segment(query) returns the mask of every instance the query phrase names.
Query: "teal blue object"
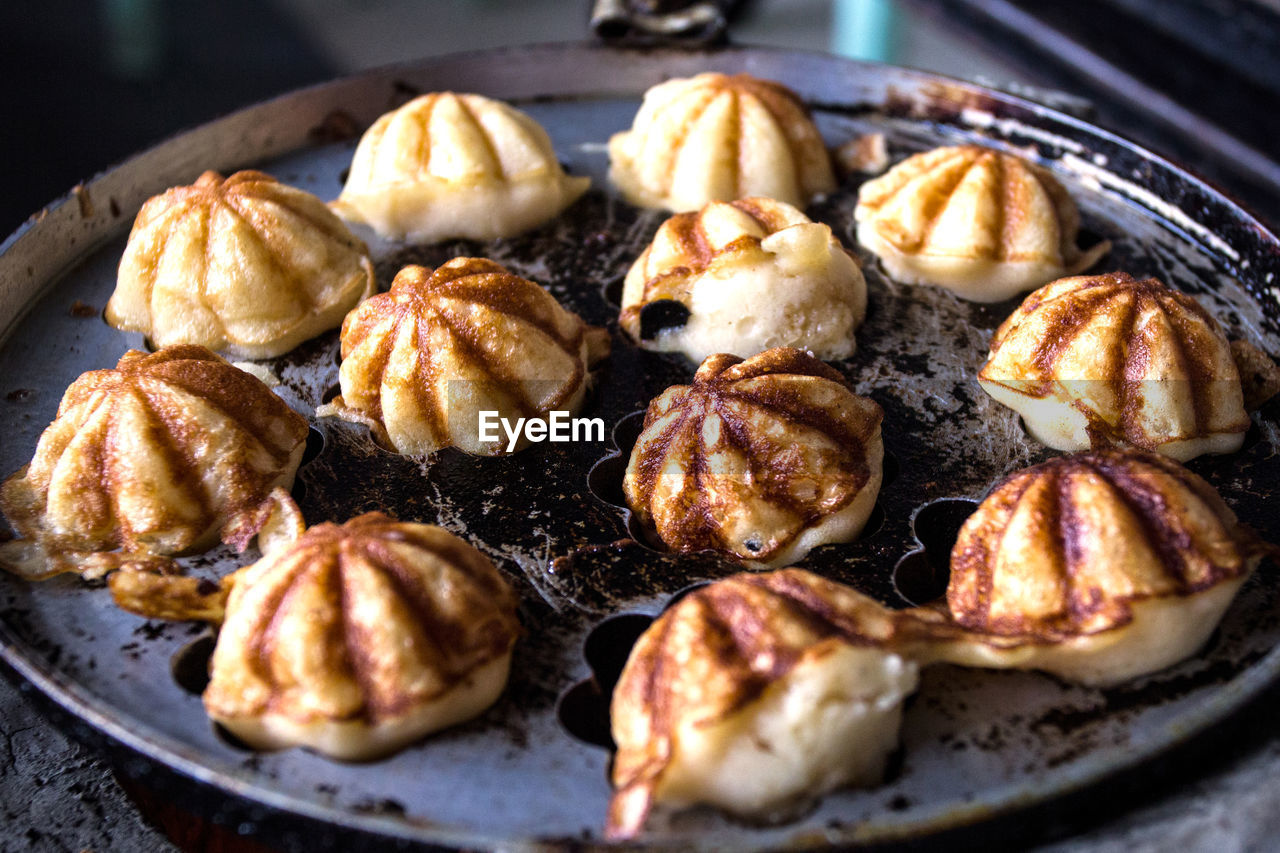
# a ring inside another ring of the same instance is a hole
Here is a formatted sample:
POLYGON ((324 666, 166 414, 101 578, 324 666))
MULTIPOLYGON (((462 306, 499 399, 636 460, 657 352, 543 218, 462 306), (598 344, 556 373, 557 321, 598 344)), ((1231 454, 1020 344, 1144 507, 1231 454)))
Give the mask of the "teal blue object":
POLYGON ((833 53, 852 58, 882 62, 894 62, 896 58, 899 22, 901 13, 895 0, 833 0, 833 22, 831 36, 831 49, 833 53))

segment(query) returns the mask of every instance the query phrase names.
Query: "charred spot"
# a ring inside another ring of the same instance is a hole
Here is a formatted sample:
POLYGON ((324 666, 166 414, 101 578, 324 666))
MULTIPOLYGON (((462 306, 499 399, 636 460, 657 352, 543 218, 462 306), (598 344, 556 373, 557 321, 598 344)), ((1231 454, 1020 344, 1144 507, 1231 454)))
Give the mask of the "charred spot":
POLYGON ((654 340, 662 330, 683 327, 688 321, 691 315, 689 308, 677 300, 661 299, 646 303, 640 310, 640 339, 647 341, 654 340))

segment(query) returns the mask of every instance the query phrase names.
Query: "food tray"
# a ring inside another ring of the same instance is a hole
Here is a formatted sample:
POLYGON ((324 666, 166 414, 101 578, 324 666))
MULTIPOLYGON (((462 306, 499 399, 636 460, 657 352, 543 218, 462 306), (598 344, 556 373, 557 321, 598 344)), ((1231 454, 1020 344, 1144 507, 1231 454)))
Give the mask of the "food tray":
MULTIPOLYGON (((351 132, 418 92, 455 88, 509 100, 544 124, 568 169, 595 179, 591 191, 556 223, 517 239, 410 247, 371 241, 382 290, 406 261, 435 265, 462 253, 490 257, 545 285, 565 306, 612 332, 614 348, 582 412, 609 425, 605 443, 539 444, 511 457, 476 458, 451 450, 415 460, 381 450, 362 427, 312 415, 337 390, 337 331, 266 363, 282 379, 278 393, 312 420, 312 440, 294 492, 310 524, 376 509, 442 525, 488 553, 518 587, 524 628, 506 693, 484 716, 374 763, 342 765, 300 749, 254 754, 214 730, 196 695, 210 640, 202 625, 146 622, 114 608, 107 591, 70 575, 35 584, 0 576, 0 656, 61 707, 131 752, 221 792, 290 813, 305 824, 429 844, 475 847, 599 843, 607 803, 609 750, 578 737, 601 739, 603 699, 593 692, 584 644, 605 681, 644 619, 617 620, 618 614, 654 614, 681 589, 737 570, 710 555, 670 555, 646 542, 619 505, 622 470, 644 406, 668 385, 689 381, 695 367, 680 357, 643 352, 620 336, 615 319, 622 275, 665 217, 624 204, 606 182, 608 135, 628 127, 644 89, 663 79, 708 70, 745 71, 788 84, 809 102, 829 145, 869 132, 886 133, 894 157, 941 144, 976 141, 1036 156, 1062 180, 1082 208, 1086 245, 1103 236, 1115 244, 1103 267, 1156 276, 1199 297, 1235 336, 1280 353, 1280 243, 1249 216, 1202 182, 1112 135, 1026 101, 928 74, 810 54, 754 49, 668 51, 558 45, 432 59, 302 90, 177 137, 90 182, 25 225, 0 251, 0 317, 14 318, 0 344, 1 474, 25 464, 68 383, 85 370, 110 366, 142 337, 113 330, 100 319, 133 216, 147 197, 211 169, 259 168, 328 200, 337 196, 356 141, 351 132)), ((793 823, 750 827, 701 809, 652 825, 646 841, 740 849, 921 838, 1059 797, 1158 754, 1224 717, 1273 680, 1280 668, 1275 570, 1267 564, 1247 584, 1203 654, 1158 675, 1104 691, 1068 685, 1039 674, 932 668, 905 713, 901 759, 882 788, 834 793, 793 823)), ((861 250, 871 303, 856 356, 835 366, 885 409, 886 481, 862 539, 815 550, 800 565, 851 585, 893 606, 921 603, 945 585, 945 557, 960 521, 996 478, 1054 455, 1027 437, 1016 415, 987 398, 974 381, 992 332, 1017 301, 985 306, 963 302, 940 290, 896 285, 861 250)), ((1268 508, 1280 473, 1276 450, 1280 411, 1274 403, 1257 416, 1240 454, 1192 462, 1246 522, 1277 541, 1280 522, 1268 508)), ((853 248, 852 212, 858 177, 808 209, 853 248)), ((224 548, 183 562, 197 576, 219 577, 243 562, 224 548)))

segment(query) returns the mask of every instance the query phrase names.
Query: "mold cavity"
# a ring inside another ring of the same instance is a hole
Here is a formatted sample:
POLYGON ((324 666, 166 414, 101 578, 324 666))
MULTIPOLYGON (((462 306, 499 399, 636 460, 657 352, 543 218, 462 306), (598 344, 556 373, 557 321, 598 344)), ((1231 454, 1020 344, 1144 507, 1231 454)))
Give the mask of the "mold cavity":
POLYGON ((749 552, 753 554, 757 554, 763 549, 763 542, 756 536, 745 540, 743 544, 744 548, 749 552))
POLYGON ((643 429, 646 412, 642 410, 627 414, 616 423, 612 435, 614 443, 624 457, 629 460, 630 455, 643 429))
POLYGON ((669 550, 666 545, 660 538, 656 531, 643 524, 634 512, 628 512, 627 516, 626 527, 630 538, 649 550, 662 553, 669 550))
POLYGON ((689 585, 675 593, 665 604, 662 611, 664 613, 669 610, 690 594, 695 591, 710 585, 712 581, 700 581, 689 585))
POLYGON ((611 694, 634 644, 653 621, 652 617, 642 614, 622 614, 605 620, 590 632, 584 644, 584 656, 592 672, 594 681, 605 694, 611 694))
POLYGON ((577 683, 561 695, 557 703, 556 713, 559 723, 571 736, 587 744, 610 750, 616 749, 609 726, 609 699, 604 696, 594 681, 589 679, 577 683))
POLYGON ((254 753, 259 752, 255 748, 246 743, 219 723, 213 723, 213 729, 217 737, 223 744, 236 751, 254 753))
POLYGON ((913 532, 929 557, 945 569, 949 567, 950 553, 955 543, 960 528, 977 507, 977 502, 969 499, 941 499, 925 505, 916 514, 912 523, 913 532))
POLYGON ((325 445, 325 439, 323 433, 318 430, 314 427, 309 427, 309 429, 303 456, 300 463, 300 467, 306 465, 320 455, 325 445))
POLYGON ((606 302, 612 307, 617 310, 621 309, 622 298, 625 279, 620 277, 606 283, 602 288, 602 295, 606 302))
POLYGON ((171 676, 177 685, 186 692, 197 696, 203 693, 209 682, 209 663, 216 642, 212 635, 205 635, 180 648, 171 658, 170 663, 171 676))
POLYGON ((618 455, 613 455, 598 461, 591 469, 588 475, 588 486, 591 493, 602 501, 620 509, 626 509, 626 502, 622 484, 628 459, 618 455))
POLYGON ((944 567, 938 567, 921 549, 907 554, 894 567, 892 578, 895 590, 905 601, 914 606, 923 606, 938 599, 945 594, 950 572, 944 567))
POLYGON ((584 644, 583 654, 592 674, 590 678, 573 685, 560 696, 556 709, 557 719, 567 732, 580 741, 607 749, 615 748, 610 732, 609 711, 612 693, 631 650, 638 638, 653 621, 651 617, 641 614, 623 614, 606 619, 590 632, 584 644))
POLYGON ((976 507, 976 502, 968 499, 942 499, 926 505, 916 513, 912 526, 916 538, 922 547, 912 551, 899 560, 893 571, 893 584, 899 595, 912 605, 924 605, 936 600, 945 594, 949 578, 950 554, 962 525, 976 507))
POLYGON ((901 465, 896 455, 886 449, 884 453, 882 465, 882 476, 881 489, 889 485, 898 478, 901 470, 901 465))
POLYGON ((691 316, 688 307, 676 300, 662 299, 647 303, 640 309, 640 339, 645 340, 652 340, 664 329, 683 327, 691 316))

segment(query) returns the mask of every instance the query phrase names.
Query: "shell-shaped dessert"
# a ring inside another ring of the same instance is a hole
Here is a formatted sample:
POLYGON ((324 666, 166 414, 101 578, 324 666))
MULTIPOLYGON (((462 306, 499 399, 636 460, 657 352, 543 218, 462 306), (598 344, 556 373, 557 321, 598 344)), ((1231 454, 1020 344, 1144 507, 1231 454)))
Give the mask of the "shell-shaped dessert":
POLYGON ((618 748, 611 771, 616 790, 608 812, 607 834, 615 839, 637 835, 655 804, 675 808, 701 803, 713 805, 757 822, 781 818, 820 794, 844 785, 879 784, 888 754, 897 747, 902 701, 917 685, 917 666, 894 651, 897 627, 891 612, 857 592, 796 568, 763 574, 739 574, 690 593, 657 619, 636 642, 614 691, 611 708, 612 733, 618 748))
POLYGON ((995 399, 1020 413, 1031 435, 1054 449, 1077 450, 1110 445, 1143 447, 1184 461, 1202 453, 1224 453, 1238 450, 1250 425, 1233 350, 1219 324, 1196 300, 1153 279, 1136 280, 1125 272, 1058 280, 1030 294, 994 334, 989 359, 979 373, 979 383, 995 399))
POLYGON ((367 224, 383 237, 418 242, 434 242, 450 238, 491 239, 513 236, 555 218, 588 189, 590 178, 567 176, 559 163, 547 133, 533 118, 505 103, 478 95, 440 92, 420 96, 377 119, 359 141, 343 191, 333 205, 335 212, 350 221, 367 224))
POLYGON ((338 326, 349 309, 377 288, 367 248, 317 197, 256 171, 240 171, 227 178, 208 170, 192 185, 173 188, 147 201, 137 216, 119 268, 117 286, 106 308, 106 320, 118 329, 145 333, 153 345, 197 344, 249 359, 280 356, 308 339, 338 326))
POLYGON ((690 78, 671 79, 648 89, 630 130, 615 135, 609 140, 610 177, 631 203, 679 212, 698 209, 710 202, 765 196, 803 208, 813 196, 831 191, 836 185, 829 154, 805 106, 795 93, 778 83, 743 74, 727 75, 708 71, 690 78))
POLYGON ((1047 170, 1009 153, 969 145, 945 147, 910 156, 883 175, 862 185, 855 214, 858 242, 879 257, 890 276, 905 283, 941 285, 972 301, 984 302, 1001 301, 1061 277, 1085 270, 1110 249, 1105 241, 1083 252, 1076 246, 1080 216, 1069 194, 1047 170))
POLYGON ((127 351, 114 369, 85 372, 66 390, 54 421, 43 431, 31 462, 8 479, 0 490, 0 506, 22 538, 5 546, 8 566, 32 577, 76 569, 88 574, 101 572, 120 559, 198 551, 222 540, 243 549, 282 501, 278 489, 289 489, 305 448, 308 424, 257 378, 234 367, 203 347, 182 345, 150 353, 127 351))
POLYGON ((1193 654, 1207 640, 1240 586, 1269 548, 1243 527, 1209 484, 1171 459, 1138 450, 1106 450, 1057 458, 1015 473, 997 485, 962 527, 952 552, 947 604, 953 621, 975 635, 942 656, 963 663, 1040 669, 1086 684, 1111 684, 1167 667, 1193 654))
POLYGON ((414 264, 401 269, 388 292, 367 299, 344 320, 341 336, 340 396, 316 413, 334 415, 368 425, 383 442, 403 454, 427 454, 451 445, 476 455, 499 455, 527 445, 523 438, 513 449, 495 419, 546 418, 551 411, 578 411, 588 386, 588 368, 608 353, 608 336, 603 330, 587 326, 538 285, 482 258, 456 258, 432 271, 414 264), (495 412, 481 429, 482 412, 495 412))
POLYGON ((874 401, 854 394, 838 372, 800 350, 778 347, 745 360, 729 355, 715 355, 702 363, 690 386, 673 386, 649 404, 642 432, 631 454, 623 485, 627 502, 640 524, 651 530, 671 549, 685 553, 710 549, 753 568, 779 568, 800 559, 817 545, 851 540, 860 532, 873 508, 882 478, 883 445, 880 428, 883 412, 874 401))
POLYGON ((450 533, 431 525, 397 522, 380 513, 368 513, 340 525, 326 523, 311 528, 291 546, 277 550, 233 575, 225 615, 211 663, 211 678, 203 698, 208 715, 253 747, 270 749, 302 745, 336 758, 361 761, 385 755, 426 734, 476 716, 494 702, 506 684, 512 650, 519 631, 514 593, 486 556, 450 533))
POLYGON ((851 357, 857 345, 853 334, 866 316, 866 284, 858 265, 825 224, 813 222, 794 206, 767 198, 752 198, 728 202, 712 202, 697 212, 678 213, 666 221, 629 271, 624 284, 620 322, 623 329, 644 347, 662 351, 680 351, 697 363, 718 352, 746 357, 781 345, 805 349, 824 359, 851 357), (669 325, 661 326, 664 304, 675 302, 687 309, 669 325))

